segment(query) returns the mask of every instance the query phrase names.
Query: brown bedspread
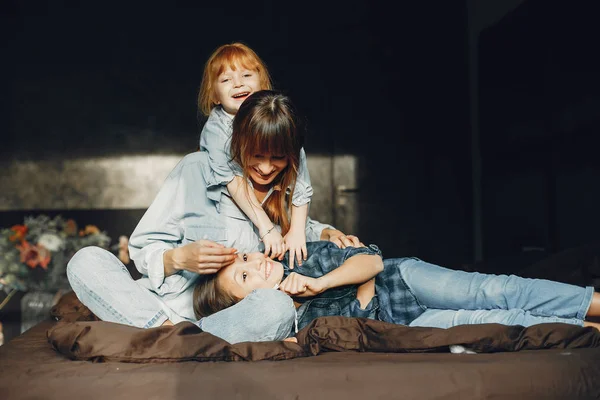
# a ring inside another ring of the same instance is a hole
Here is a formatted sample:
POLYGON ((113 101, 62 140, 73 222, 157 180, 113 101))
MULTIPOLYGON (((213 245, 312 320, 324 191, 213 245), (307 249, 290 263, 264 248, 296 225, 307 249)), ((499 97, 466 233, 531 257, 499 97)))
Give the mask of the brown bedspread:
POLYGON ((328 400, 381 398, 390 399, 579 399, 600 398, 600 351, 598 333, 590 329, 558 324, 546 324, 529 328, 488 325, 452 328, 448 330, 400 327, 375 321, 331 317, 319 319, 299 333, 299 344, 276 342, 231 345, 189 324, 146 330, 102 322, 91 322, 96 318, 72 296, 65 296, 52 313, 63 321, 80 321, 72 323, 46 321, 0 347, 0 399, 48 399, 83 398, 87 400, 112 398, 141 399, 324 399, 328 400), (447 352, 450 344, 464 344, 486 354, 451 354, 447 352), (208 360, 282 360, 246 362, 212 362, 208 360), (129 362, 91 362, 82 360, 103 361, 117 360, 129 362), (208 362, 173 362, 185 360, 200 360, 208 362), (51 346, 56 346, 66 357, 51 346))
POLYGON ((297 334, 298 344, 286 342, 239 343, 233 345, 199 329, 196 325, 186 322, 172 326, 144 329, 102 321, 59 323, 48 331, 48 340, 56 350, 72 359, 102 361, 145 362, 208 361, 239 361, 284 360, 299 357, 314 356, 328 351, 379 352, 448 352, 450 345, 462 345, 478 352, 491 352, 548 349, 600 348, 600 332, 593 328, 585 328, 564 324, 543 324, 529 327, 489 324, 453 327, 449 329, 429 328, 413 328, 362 318, 322 317, 315 320, 297 334))
MULTIPOLYGON (((87 400, 113 398, 142 399, 230 399, 368 399, 372 398, 399 399, 577 399, 600 398, 600 348, 582 348, 531 350, 470 355, 441 352, 423 353, 381 353, 349 351, 339 352, 327 346, 340 340, 327 335, 346 335, 322 326, 308 342, 317 347, 319 356, 299 357, 283 361, 140 363, 73 361, 58 353, 48 344, 47 331, 57 332, 68 325, 47 321, 0 347, 0 392, 3 399, 46 399, 83 398, 87 400)), ((555 327, 547 326, 536 334, 530 331, 517 342, 525 346, 532 337, 554 339, 558 333, 555 327)), ((379 335, 390 336, 390 331, 366 332, 365 338, 349 343, 350 349, 364 341, 377 350, 379 335)), ((197 331, 181 324, 171 331, 187 339, 202 335, 197 331)), ((423 331, 423 336, 418 341, 438 346, 439 337, 434 341, 423 331)), ((153 351, 158 354, 162 351, 160 341, 151 340, 153 351)), ((106 352, 112 348, 108 342, 103 350, 94 344, 90 349, 106 352)), ((579 334, 588 335, 588 330, 575 327, 579 334)), ((128 336, 138 330, 124 329, 128 336)), ((582 339, 575 333, 573 344, 582 339)), ((74 326, 84 326, 85 322, 78 322, 74 326)), ((159 336, 166 334, 158 328, 159 336)), ((381 342, 390 343, 389 338, 381 342)))

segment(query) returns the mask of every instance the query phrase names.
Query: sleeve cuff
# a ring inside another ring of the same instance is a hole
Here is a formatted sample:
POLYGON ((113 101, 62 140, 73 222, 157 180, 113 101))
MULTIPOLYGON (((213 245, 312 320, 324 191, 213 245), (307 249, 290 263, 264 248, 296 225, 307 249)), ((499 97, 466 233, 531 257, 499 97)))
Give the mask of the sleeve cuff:
POLYGON ((202 165, 202 173, 206 186, 206 193, 208 198, 214 202, 219 203, 221 198, 221 194, 227 193, 226 185, 234 178, 234 171, 227 171, 230 173, 219 173, 211 168, 208 162, 202 165))
POLYGON ((163 257, 164 253, 169 249, 167 248, 157 248, 159 249, 152 250, 147 253, 145 257, 148 271, 148 276, 152 287, 155 291, 159 291, 164 282, 165 278, 164 269, 163 257))
POLYGON ((313 189, 311 185, 306 183, 305 180, 297 179, 292 199, 292 204, 297 207, 304 205, 310 202, 313 194, 313 189))
POLYGON ((365 255, 378 255, 382 257, 382 253, 378 246, 374 244, 371 244, 365 247, 359 247, 353 248, 355 247, 347 248, 350 250, 346 252, 345 256, 344 261, 353 256, 362 254, 365 255))

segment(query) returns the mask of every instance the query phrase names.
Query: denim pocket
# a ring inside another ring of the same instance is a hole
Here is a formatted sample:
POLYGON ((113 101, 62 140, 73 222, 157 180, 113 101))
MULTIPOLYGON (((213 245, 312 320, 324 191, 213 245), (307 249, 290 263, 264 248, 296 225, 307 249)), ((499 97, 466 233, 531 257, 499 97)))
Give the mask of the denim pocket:
POLYGON ((197 226, 186 226, 184 234, 184 244, 190 243, 199 240, 208 240, 216 242, 227 242, 227 229, 219 227, 197 226))
POLYGON ((249 221, 249 218, 245 214, 229 197, 221 198, 220 209, 220 215, 225 217, 232 218, 245 221, 249 221))

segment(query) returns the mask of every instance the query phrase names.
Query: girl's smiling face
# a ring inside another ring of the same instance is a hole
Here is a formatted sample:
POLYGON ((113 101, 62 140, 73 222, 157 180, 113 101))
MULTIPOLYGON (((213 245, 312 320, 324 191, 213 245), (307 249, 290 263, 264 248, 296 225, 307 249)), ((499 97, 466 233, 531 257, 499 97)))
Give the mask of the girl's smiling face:
POLYGON ((248 69, 236 64, 232 69, 229 65, 217 78, 214 89, 215 103, 221 105, 226 112, 232 115, 236 114, 240 106, 245 99, 253 93, 262 89, 258 71, 248 69))
POLYGON ((284 271, 282 264, 265 257, 262 252, 238 254, 236 261, 232 264, 220 270, 217 275, 218 284, 222 290, 239 299, 242 299, 256 289, 263 288, 275 288, 282 280, 284 271))

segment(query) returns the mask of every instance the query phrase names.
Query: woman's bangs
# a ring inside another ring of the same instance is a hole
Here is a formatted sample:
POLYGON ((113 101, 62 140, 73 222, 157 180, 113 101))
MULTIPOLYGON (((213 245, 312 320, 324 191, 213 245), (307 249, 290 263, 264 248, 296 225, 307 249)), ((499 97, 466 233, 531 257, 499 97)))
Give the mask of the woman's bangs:
POLYGON ((254 139, 252 145, 252 154, 265 154, 278 155, 293 154, 293 146, 291 146, 290 134, 276 127, 270 126, 268 124, 262 129, 257 129, 252 136, 254 139))

